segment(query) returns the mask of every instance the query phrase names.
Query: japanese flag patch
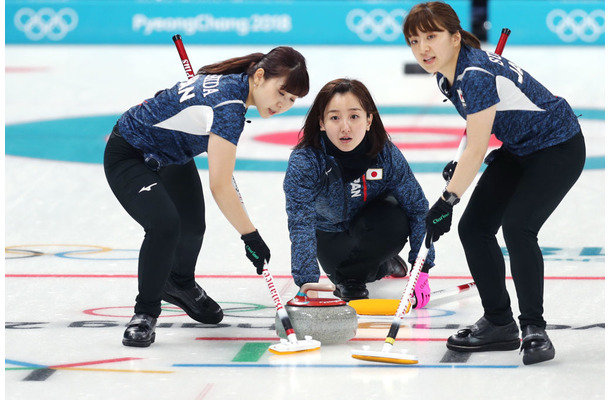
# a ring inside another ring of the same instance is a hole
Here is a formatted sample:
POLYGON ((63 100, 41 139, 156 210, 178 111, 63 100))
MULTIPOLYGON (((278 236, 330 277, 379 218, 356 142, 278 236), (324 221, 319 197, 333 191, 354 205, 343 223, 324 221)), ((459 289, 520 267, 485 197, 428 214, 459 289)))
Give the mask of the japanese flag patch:
POLYGON ((464 98, 463 93, 460 89, 457 89, 457 92, 461 103, 463 108, 466 109, 467 107, 467 105, 464 98))
POLYGON ((383 168, 371 168, 366 171, 366 179, 369 180, 382 180, 383 178, 383 168))

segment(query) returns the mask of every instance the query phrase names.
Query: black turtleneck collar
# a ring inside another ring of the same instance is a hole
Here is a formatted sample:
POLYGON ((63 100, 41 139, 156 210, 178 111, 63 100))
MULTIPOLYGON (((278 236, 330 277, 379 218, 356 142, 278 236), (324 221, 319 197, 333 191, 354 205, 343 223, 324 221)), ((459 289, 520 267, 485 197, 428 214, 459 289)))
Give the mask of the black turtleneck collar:
POLYGON ((330 140, 324 131, 321 131, 321 136, 324 142, 327 154, 333 156, 337 161, 341 169, 343 178, 346 182, 350 182, 362 176, 372 164, 373 158, 367 155, 371 148, 371 144, 367 133, 359 145, 351 151, 345 152, 337 148, 330 140))

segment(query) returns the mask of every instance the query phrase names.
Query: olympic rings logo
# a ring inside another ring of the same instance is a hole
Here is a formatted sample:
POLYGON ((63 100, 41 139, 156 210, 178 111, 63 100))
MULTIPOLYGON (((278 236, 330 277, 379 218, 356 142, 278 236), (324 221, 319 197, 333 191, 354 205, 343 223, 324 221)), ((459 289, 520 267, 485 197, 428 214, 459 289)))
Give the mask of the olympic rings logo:
MULTIPOLYGON (((267 311, 271 307, 254 303, 234 302, 224 302, 220 301, 217 303, 222 304, 225 317, 230 317, 259 319, 270 318, 266 315, 260 315, 259 311, 267 311), (251 315, 252 311, 257 315, 251 315)), ((86 314, 98 317, 125 318, 131 318, 133 315, 133 306, 117 306, 113 307, 105 307, 88 309, 83 311, 86 314), (127 312, 122 310, 127 308, 127 312)), ((180 317, 188 315, 183 310, 170 304, 162 303, 161 308, 163 314, 167 313, 170 315, 162 315, 158 318, 176 317, 180 317)))
POLYGON ((604 10, 597 9, 589 13, 581 9, 577 9, 567 12, 561 9, 554 9, 547 15, 546 22, 547 26, 551 32, 555 33, 563 42, 573 42, 578 39, 588 43, 595 42, 605 31, 605 17, 604 10))
POLYGON ((90 245, 66 244, 31 244, 29 245, 18 245, 5 247, 5 260, 9 260, 29 258, 44 256, 55 256, 60 258, 69 259, 97 261, 114 261, 137 260, 139 250, 135 249, 114 249, 106 246, 90 245), (60 250, 67 247, 67 250, 60 250))
POLYGON ((27 38, 31 40, 36 41, 46 38, 54 41, 58 41, 62 39, 71 31, 75 29, 78 24, 78 15, 72 8, 63 8, 56 12, 56 11, 50 8, 43 8, 37 11, 29 8, 21 8, 16 13, 14 17, 14 24, 17 29, 24 32, 27 38))
POLYGON ((374 41, 378 38, 387 42, 391 42, 397 39, 402 33, 402 23, 407 11, 400 9, 395 9, 389 12, 383 9, 375 9, 368 12, 361 9, 353 9, 348 14, 346 18, 346 24, 350 31, 356 33, 361 40, 368 42, 374 41))

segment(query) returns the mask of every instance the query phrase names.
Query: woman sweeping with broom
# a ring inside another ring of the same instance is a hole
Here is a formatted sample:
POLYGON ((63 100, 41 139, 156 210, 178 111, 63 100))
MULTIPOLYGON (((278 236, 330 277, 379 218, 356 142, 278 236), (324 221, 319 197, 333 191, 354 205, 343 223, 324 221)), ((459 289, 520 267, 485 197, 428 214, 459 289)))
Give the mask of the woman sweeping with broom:
POLYGON ((447 346, 450 350, 467 352, 518 349, 521 343, 524 364, 538 363, 554 358, 555 350, 545 330, 546 322, 543 317, 544 264, 537 236, 540 229, 582 173, 585 159, 584 139, 576 116, 566 100, 551 93, 524 70, 511 61, 492 53, 483 51, 477 38, 462 29, 455 11, 447 4, 440 2, 420 3, 412 8, 405 20, 403 30, 406 40, 419 64, 429 73, 434 73, 440 90, 454 105, 467 124, 467 145, 443 194, 430 210, 426 219, 429 242, 433 242, 450 229, 453 208, 472 183, 482 164, 492 131, 503 143, 502 148, 491 153, 485 160, 488 166, 480 178, 460 221, 458 229, 470 271, 478 288, 484 311, 483 316, 470 328, 461 330, 447 340, 447 346), (519 340, 519 328, 514 321, 506 285, 504 257, 495 236, 501 226, 503 231, 520 308, 519 320, 523 341, 519 340))

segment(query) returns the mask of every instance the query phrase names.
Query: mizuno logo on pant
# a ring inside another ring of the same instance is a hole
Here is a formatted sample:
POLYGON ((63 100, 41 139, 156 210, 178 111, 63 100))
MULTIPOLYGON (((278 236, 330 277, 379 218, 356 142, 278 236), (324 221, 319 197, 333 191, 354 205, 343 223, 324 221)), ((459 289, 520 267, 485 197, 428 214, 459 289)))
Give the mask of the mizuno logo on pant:
POLYGON ((154 183, 148 186, 145 186, 140 189, 138 193, 140 193, 144 191, 151 191, 152 187, 158 184, 156 183, 154 183))

